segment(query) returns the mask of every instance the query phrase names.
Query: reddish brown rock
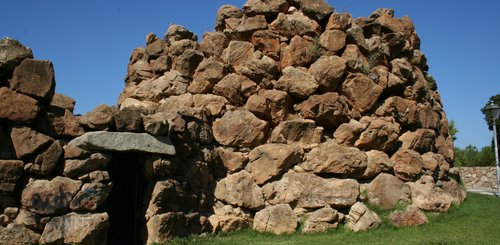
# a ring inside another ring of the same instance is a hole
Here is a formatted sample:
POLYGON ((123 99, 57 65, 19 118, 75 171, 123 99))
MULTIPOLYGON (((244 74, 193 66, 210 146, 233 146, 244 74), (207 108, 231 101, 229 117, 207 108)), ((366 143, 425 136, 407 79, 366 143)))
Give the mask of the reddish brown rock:
POLYGON ((219 143, 227 146, 244 147, 249 147, 256 146, 265 142, 268 129, 268 123, 257 118, 251 113, 247 111, 227 111, 222 118, 215 121, 212 128, 214 137, 219 143))
POLYGON ((295 108, 303 118, 310 119, 314 120, 318 125, 322 126, 326 129, 336 128, 343 123, 348 122, 350 118, 350 114, 349 107, 346 101, 346 98, 334 92, 330 92, 320 95, 314 95, 310 96, 307 100, 299 104, 295 108))
POLYGON ((185 52, 189 50, 193 51, 194 50, 198 50, 199 48, 199 44, 196 42, 192 40, 186 39, 182 39, 171 44, 170 48, 169 49, 169 55, 174 57, 182 55, 185 52))
POLYGON ((268 1, 258 0, 249 0, 243 5, 243 9, 246 14, 251 15, 263 14, 271 17, 276 15, 281 12, 285 12, 288 10, 289 6, 288 2, 285 0, 268 1))
POLYGON ((296 35, 291 40, 289 46, 282 46, 281 51, 281 67, 283 70, 287 67, 292 66, 300 66, 305 67, 309 65, 314 62, 318 55, 315 51, 314 44, 310 41, 300 36, 296 35))
POLYGON ((32 121, 36 118, 40 111, 40 109, 38 101, 28 96, 18 93, 14 92, 8 88, 4 87, 0 87, 0 119, 5 119, 10 121, 24 123, 28 123, 32 121))
POLYGON ((114 117, 115 124, 116 128, 117 131, 128 132, 141 132, 143 129, 143 124, 141 114, 138 108, 134 107, 127 107, 122 109, 118 110, 114 117))
POLYGON ((328 30, 340 30, 345 31, 351 27, 352 23, 352 18, 351 14, 347 13, 332 13, 329 18, 326 28, 328 30))
POLYGON ((33 58, 32 50, 28 47, 23 46, 21 43, 14 39, 8 37, 4 37, 0 42, 0 80, 6 79, 10 77, 15 67, 17 67, 23 60, 33 58))
POLYGON ((182 212, 168 212, 166 213, 158 214, 149 219, 146 224, 148 237, 147 238, 147 244, 165 243, 176 237, 185 237, 191 234, 195 233, 199 233, 200 229, 200 217, 199 213, 192 213, 186 214, 182 212))
POLYGON ((201 51, 193 50, 185 50, 181 55, 176 58, 172 68, 178 71, 184 76, 192 76, 196 70, 196 69, 201 61, 202 61, 204 57, 202 52, 201 51))
POLYGON ((347 44, 345 49, 341 57, 346 60, 346 64, 349 69, 350 70, 356 72, 361 72, 369 68, 369 61, 361 52, 357 45, 351 44, 347 44))
POLYGON ((37 125, 36 127, 42 132, 54 137, 59 137, 63 138, 72 137, 77 137, 83 134, 84 130, 79 121, 69 110, 57 107, 51 106, 47 110, 47 114, 43 115, 36 121, 37 125))
POLYGON ((229 42, 227 38, 223 33, 215 32, 207 32, 202 36, 202 41, 200 45, 200 49, 205 55, 210 56, 220 57, 221 56, 223 51, 227 46, 229 42))
POLYGON ((306 215, 306 220, 304 223, 302 230, 303 233, 310 233, 323 232, 328 230, 337 228, 339 215, 337 211, 328 205, 325 206, 325 207, 317 210, 306 215))
POLYGON ((368 190, 368 199, 370 203, 381 207, 385 209, 394 209, 400 202, 405 203, 411 203, 411 194, 410 187, 398 178, 390 174, 382 173, 375 178, 369 185, 368 190))
POLYGON ((350 44, 354 45, 360 49, 363 50, 367 50, 368 48, 362 27, 356 24, 354 24, 346 31, 347 37, 347 43, 350 44))
POLYGON ((91 153, 90 152, 80 148, 76 146, 71 144, 68 144, 63 147, 64 153, 64 159, 75 159, 79 158, 81 159, 85 158, 90 157, 91 153))
POLYGON ((15 152, 18 159, 24 158, 24 157, 35 154, 44 147, 50 144, 54 140, 48 136, 47 136, 29 128, 25 127, 16 127, 11 129, 11 134, 10 134, 15 152))
POLYGON ((215 149, 218 157, 224 166, 229 172, 230 173, 235 173, 243 169, 246 164, 248 161, 248 156, 246 156, 246 154, 239 152, 232 151, 232 150, 227 148, 221 147, 219 147, 215 149))
POLYGON ((214 215, 212 215, 208 218, 211 226, 213 227, 212 230, 214 233, 219 231, 226 232, 232 231, 239 230, 251 227, 253 223, 253 219, 250 213, 241 209, 240 207, 235 208, 230 205, 225 205, 221 202, 217 202, 213 207, 214 211, 214 215))
POLYGON ((257 184, 261 185, 270 180, 275 178, 280 175, 288 169, 301 161, 304 153, 302 148, 293 145, 277 144, 266 144, 254 148, 249 154, 249 162, 246 169, 252 176, 257 184))
MULTIPOLYGON (((183 94, 187 92, 187 88, 189 84, 189 80, 185 78, 181 72, 175 70, 167 72, 162 76, 158 77, 157 79, 144 81, 139 84, 133 94, 134 98, 141 100, 145 100, 155 102, 157 102, 164 98, 174 95, 178 95, 183 94)), ((124 107, 122 103, 122 108, 124 107)))
POLYGON ((50 61, 44 61, 29 59, 25 59, 20 65, 15 68, 12 78, 9 83, 12 90, 47 102, 51 102, 55 89, 55 82, 53 66, 50 61))
POLYGON ((116 107, 112 107, 107 105, 101 104, 83 116, 79 117, 80 123, 85 127, 91 130, 110 130, 114 125, 114 116, 117 110, 116 107))
POLYGON ((286 204, 278 204, 276 205, 268 206, 261 210, 256 213, 254 218, 253 229, 262 232, 270 232, 275 234, 292 233, 297 229, 298 220, 290 205, 286 204))
POLYGON ((68 96, 61 94, 56 93, 52 98, 51 103, 50 101, 50 106, 66 109, 73 113, 74 108, 76 103, 75 100, 68 96))
POLYGON ((307 98, 315 92, 319 86, 315 78, 304 70, 298 68, 292 67, 286 67, 283 71, 283 75, 274 85, 275 88, 289 93, 294 97, 302 99, 307 98))
POLYGON ((0 241, 2 241, 2 244, 9 245, 17 245, 21 244, 26 245, 35 245, 39 244, 40 235, 29 229, 21 225, 10 225, 6 227, 0 226, 0 241))
POLYGON ((264 56, 260 51, 254 53, 254 57, 245 63, 245 66, 241 69, 240 73, 245 76, 258 83, 260 87, 264 87, 269 88, 272 86, 272 83, 276 78, 279 72, 278 67, 278 63, 274 60, 268 56, 264 56))
POLYGON ((420 225, 427 224, 428 220, 425 214, 418 208, 412 205, 410 205, 403 211, 394 211, 390 213, 389 219, 394 226, 399 227, 419 226, 420 225))
POLYGON ((225 178, 217 182, 214 195, 217 199, 233 205, 250 209, 259 209, 264 207, 264 200, 262 190, 254 181, 251 175, 247 172, 243 170, 237 173, 229 175, 225 178))
POLYGON ((269 30, 260 30, 262 31, 258 31, 254 32, 251 39, 253 44, 254 45, 256 50, 259 50, 264 54, 274 59, 275 60, 279 60, 280 54, 280 49, 281 49, 279 36, 277 32, 269 30))
POLYGON ((171 24, 168 29, 164 36, 165 41, 170 44, 174 43, 174 42, 187 39, 196 42, 198 41, 196 34, 195 34, 184 27, 179 25, 173 24, 171 24))
POLYGON ((31 212, 42 215, 52 215, 66 211, 70 202, 79 190, 81 185, 81 181, 73 180, 63 177, 56 177, 51 180, 35 180, 29 183, 22 192, 21 201, 22 206, 31 212))
POLYGON ((394 170, 396 177, 397 177, 405 181, 409 181, 416 180, 421 174, 424 163, 422 158, 419 153, 412 150, 406 149, 400 149, 390 158, 394 163, 394 170))
POLYGON ((111 155, 100 153, 93 153, 89 158, 83 159, 69 159, 65 160, 64 166, 63 175, 71 178, 75 178, 82 174, 89 173, 96 170, 102 170, 106 169, 107 165, 111 159, 111 155))
POLYGON ((396 96, 387 98, 382 105, 375 111, 375 115, 380 116, 386 116, 394 117, 398 123, 405 127, 416 124, 418 119, 417 102, 409 100, 396 96))
POLYGON ((327 205, 336 208, 348 207, 354 204, 359 195, 359 185, 357 181, 353 179, 337 179, 333 178, 325 179, 310 173, 287 173, 278 181, 267 184, 262 188, 266 201, 273 205, 278 204, 288 204, 293 205, 297 208, 321 208, 327 205))
POLYGON ((438 113, 432 109, 431 105, 428 103, 424 103, 426 104, 419 104, 417 105, 418 117, 419 124, 421 128, 430 129, 437 129, 440 121, 440 117, 438 113))
POLYGON ((69 204, 69 208, 74 211, 96 211, 99 206, 106 200, 111 190, 111 184, 105 185, 101 183, 85 183, 69 204))
POLYGON ((268 28, 266 19, 264 15, 258 15, 239 19, 226 19, 226 28, 223 33, 227 36, 233 36, 240 39, 245 40, 249 40, 254 32, 260 30, 264 30, 268 28))
POLYGON ((239 71, 244 65, 246 61, 247 61, 253 57, 253 53, 254 47, 252 43, 243 41, 231 41, 226 49, 223 51, 222 58, 224 62, 232 67, 235 71, 239 71))
POLYGON ((245 109, 253 113, 258 117, 267 121, 272 121, 275 125, 280 123, 282 121, 287 119, 292 110, 292 100, 289 94, 286 92, 278 90, 261 90, 257 93, 249 97, 245 106, 245 109))
POLYGON ((444 136, 440 135, 436 138, 435 143, 435 150, 436 148, 438 154, 440 154, 444 157, 447 162, 452 162, 454 158, 454 150, 453 141, 451 137, 445 138, 444 136))
POLYGON ((35 159, 34 163, 28 164, 25 168, 28 172, 41 175, 49 175, 54 169, 60 161, 63 155, 63 149, 59 141, 54 141, 44 152, 38 155, 35 159))
POLYGON ((148 133, 152 135, 164 135, 168 133, 169 131, 169 118, 167 113, 155 113, 157 114, 142 116, 143 120, 144 130, 148 133))
POLYGON ((272 132, 269 141, 273 143, 291 144, 295 143, 299 143, 307 147, 314 144, 319 144, 321 141, 323 132, 323 128, 317 127, 313 120, 303 119, 293 119, 295 120, 284 121, 279 124, 272 132))
POLYGON ((3 193, 9 193, 13 192, 17 181, 21 176, 22 175, 24 163, 22 161, 16 160, 0 160, 0 192, 3 193))
POLYGON ((351 208, 349 212, 349 221, 347 227, 351 230, 355 232, 376 228, 381 225, 381 220, 377 214, 369 209, 361 202, 356 202, 351 208))
POLYGON ((291 1, 292 5, 299 7, 306 15, 315 20, 321 21, 322 20, 330 15, 334 10, 335 9, 326 2, 327 1, 321 0, 293 0, 291 1))
POLYGON ((310 19, 300 12, 296 12, 292 14, 279 13, 277 18, 269 25, 269 29, 277 32, 282 36, 289 38, 291 38, 297 35, 300 36, 307 36, 305 35, 314 36, 320 34, 321 30, 321 26, 315 21, 310 19))
POLYGON ((323 91, 335 91, 343 76, 346 69, 346 61, 338 56, 322 56, 312 64, 308 70, 311 75, 315 77, 316 81, 319 83, 320 87, 323 91))
POLYGON ((193 77, 193 82, 189 84, 188 91, 192 93, 208 93, 212 92, 214 85, 226 76, 227 72, 226 68, 223 63, 217 61, 213 59, 206 59, 200 63, 193 77))
POLYGON ((405 28, 401 20, 394 17, 388 14, 383 14, 375 20, 375 24, 376 23, 382 26, 384 32, 404 32, 405 28))
POLYGON ((365 153, 356 148, 339 145, 332 140, 331 140, 321 144, 317 147, 312 149, 306 156, 305 162, 300 166, 306 171, 314 173, 335 174, 346 176, 356 176, 364 172, 367 166, 367 157, 365 153))
POLYGON ((222 32, 225 28, 225 20, 229 18, 241 18, 243 15, 243 11, 237 7, 230 5, 222 5, 218 10, 216 16, 216 20, 215 29, 220 32, 222 32))
POLYGON ((412 204, 418 208, 426 211, 439 212, 446 212, 451 206, 452 200, 451 196, 435 185, 433 178, 429 176, 424 176, 416 182, 409 182, 408 185, 410 186, 412 195, 412 204))
POLYGON ((359 73, 350 75, 346 78, 346 81, 342 85, 342 94, 346 96, 350 100, 354 107, 361 113, 363 113, 370 110, 377 100, 383 91, 382 87, 373 82, 374 81, 367 76, 359 73))
POLYGON ((388 172, 392 170, 394 164, 387 154, 383 152, 375 150, 371 150, 371 151, 366 152, 367 156, 367 167, 362 176, 364 178, 371 178, 376 176, 380 173, 384 172, 388 172))
POLYGON ((406 149, 410 149, 418 152, 423 154, 432 150, 434 145, 434 141, 436 137, 435 131, 431 129, 418 129, 413 132, 409 131, 401 135, 398 140, 402 142, 401 148, 406 149))
POLYGON ((361 134, 359 138, 354 145, 360 149, 369 150, 379 150, 388 153, 394 150, 397 145, 398 135, 400 131, 400 125, 395 122, 393 118, 386 117, 382 118, 374 117, 364 117, 359 121, 363 124, 367 125, 365 130, 361 134))
POLYGON ((346 46, 346 35, 343 31, 339 30, 327 30, 321 34, 319 41, 320 45, 331 54, 336 54, 346 46))
POLYGON ((226 76, 214 86, 213 90, 213 94, 225 97, 227 100, 233 104, 239 105, 245 103, 247 98, 258 91, 258 86, 256 83, 244 76, 232 73, 226 76))
POLYGON ((355 142, 359 137, 361 133, 365 130, 366 126, 366 125, 359 122, 353 119, 351 119, 348 123, 344 123, 339 126, 335 131, 333 135, 335 142, 341 145, 352 146, 353 146, 355 142))

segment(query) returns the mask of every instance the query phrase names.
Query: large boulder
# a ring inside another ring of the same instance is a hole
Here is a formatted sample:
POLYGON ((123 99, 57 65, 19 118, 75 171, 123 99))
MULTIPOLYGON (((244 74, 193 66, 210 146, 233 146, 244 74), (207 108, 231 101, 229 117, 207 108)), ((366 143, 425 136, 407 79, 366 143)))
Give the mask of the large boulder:
POLYGON ((39 125, 35 126, 42 132, 54 137, 70 138, 77 137, 83 134, 84 130, 80 124, 79 120, 74 116, 70 110, 52 106, 47 108, 47 113, 38 118, 40 119, 34 122, 39 125))
POLYGON ((255 215, 253 225, 253 229, 262 232, 270 232, 275 234, 292 233, 296 231, 298 221, 297 217, 290 206, 291 205, 285 204, 278 204, 269 206, 259 211, 255 215))
POLYGON ((162 214, 158 214, 149 219, 146 224, 147 230, 147 244, 151 244, 164 243, 176 237, 184 237, 194 233, 199 233, 201 228, 200 227, 200 217, 198 213, 192 213, 186 214, 182 212, 169 212, 162 214))
POLYGON ((348 123, 344 123, 339 126, 335 131, 333 135, 334 140, 339 144, 349 146, 353 146, 355 142, 359 137, 360 135, 365 129, 367 125, 363 124, 358 121, 351 119, 348 123))
POLYGON ((418 179, 422 171, 424 164, 422 157, 419 153, 412 150, 405 149, 401 149, 395 153, 391 158, 394 163, 394 171, 396 176, 404 181, 412 181, 418 179))
POLYGON ((402 181, 396 177, 390 174, 382 173, 375 178, 369 185, 368 190, 368 199, 370 203, 381 207, 385 209, 394 209, 398 203, 402 202, 407 203, 411 202, 411 194, 409 186, 402 181))
POLYGON ((279 13, 281 12, 285 12, 288 10, 289 6, 288 2, 285 0, 266 1, 260 0, 249 0, 243 5, 243 9, 247 14, 251 15, 262 14, 270 16, 275 16, 279 13))
POLYGON ((300 165, 305 171, 320 174, 333 174, 356 177, 364 172, 367 166, 367 155, 363 152, 356 148, 339 145, 332 140, 330 140, 312 149, 306 156, 304 163, 300 165))
POLYGON ((346 40, 347 36, 344 31, 338 30, 327 30, 321 34, 319 41, 322 47, 330 54, 338 54, 340 50, 344 48, 346 44, 346 40))
POLYGON ((229 172, 230 173, 235 173, 243 169, 245 165, 248 161, 248 157, 246 154, 239 152, 234 151, 230 149, 222 147, 219 147, 215 149, 215 150, 219 160, 229 172))
POLYGON ((337 211, 328 205, 322 208, 310 213, 306 215, 306 219, 303 225, 302 232, 305 233, 323 232, 332 229, 337 228, 339 215, 337 211))
POLYGON ((329 16, 334 10, 335 9, 326 2, 327 1, 321 0, 290 0, 291 4, 301 9, 303 13, 307 15, 309 17, 315 20, 321 21, 325 18, 329 16))
POLYGON ((259 186, 270 180, 277 177, 291 167, 300 162, 301 162, 303 154, 303 150, 298 146, 282 144, 266 144, 254 148, 249 154, 249 162, 246 168, 248 172, 252 175, 255 181, 259 186))
POLYGON ((292 98, 287 92, 279 90, 261 90, 256 94, 250 96, 246 102, 245 109, 251 112, 258 117, 267 121, 271 121, 275 125, 287 119, 292 110, 292 98))
POLYGON ((393 225, 397 227, 401 227, 416 226, 426 224, 428 223, 428 220, 424 212, 423 212, 418 208, 412 205, 409 205, 405 210, 401 211, 394 211, 390 213, 389 219, 393 225))
POLYGON ((170 140, 167 136, 152 136, 145 133, 115 132, 97 131, 95 132, 88 132, 81 136, 72 140, 68 143, 80 148, 91 151, 106 151, 129 152, 140 152, 160 154, 171 155, 175 155, 175 149, 170 140))
POLYGON ((231 41, 228 46, 223 52, 222 57, 224 63, 232 67, 236 71, 240 71, 244 66, 246 61, 250 60, 253 56, 254 47, 252 43, 243 41, 231 41))
POLYGON ((281 67, 283 70, 289 66, 300 67, 305 67, 309 65, 315 61, 318 55, 318 51, 315 50, 320 47, 315 47, 312 42, 300 36, 296 35, 291 40, 288 46, 282 44, 281 51, 281 67))
POLYGON ((251 213, 242 209, 238 207, 234 207, 230 205, 225 205, 221 202, 217 202, 214 206, 214 214, 208 217, 208 219, 214 233, 219 231, 226 232, 238 230, 247 228, 251 227, 253 223, 253 219, 251 213))
POLYGON ((16 40, 8 37, 4 37, 0 42, 0 80, 6 79, 10 77, 15 67, 17 67, 22 61, 26 59, 33 58, 32 50, 28 47, 24 46, 16 40))
POLYGON ((98 182, 96 183, 85 183, 70 203, 69 208, 74 211, 88 211, 95 212, 107 198, 111 190, 111 184, 103 184, 98 182))
POLYGON ((402 143, 401 148, 406 149, 410 149, 418 152, 423 154, 429 152, 433 150, 435 141, 436 135, 435 131, 431 129, 418 129, 415 131, 410 131, 406 132, 399 137, 399 139, 402 143))
POLYGON ((0 119, 4 119, 15 122, 28 123, 32 121, 36 118, 39 113, 41 109, 38 101, 30 97, 13 91, 8 88, 4 87, 0 87, 0 119))
POLYGON ((42 175, 49 175, 55 168, 60 161, 63 155, 63 149, 59 141, 54 141, 44 152, 40 154, 36 157, 34 162, 26 165, 25 170, 31 173, 42 175))
POLYGON ((361 113, 363 113, 370 110, 375 103, 383 92, 383 88, 377 84, 371 79, 367 76, 360 73, 355 73, 357 74, 352 74, 347 77, 345 82, 342 83, 342 94, 346 96, 351 102, 354 108, 358 110, 361 113))
POLYGON ((44 61, 29 59, 25 59, 20 65, 15 68, 13 75, 10 81, 10 88, 15 91, 47 102, 51 102, 55 89, 55 77, 52 63, 49 61, 44 61))
POLYGON ((321 89, 325 91, 335 91, 343 76, 345 72, 346 68, 346 61, 338 56, 322 56, 312 64, 308 70, 308 71, 316 80, 319 84, 321 89))
POLYGON ((326 129, 336 128, 341 124, 349 121, 351 112, 344 96, 341 96, 335 92, 330 92, 320 95, 313 95, 303 102, 297 105, 296 104, 296 109, 303 118, 310 119, 314 120, 318 125, 322 126, 326 129))
POLYGON ((183 211, 192 210, 195 206, 197 201, 196 198, 184 191, 181 185, 178 181, 172 180, 165 180, 156 182, 153 189, 146 213, 147 220, 156 214, 165 213, 171 211, 183 211), (177 200, 173 203, 172 200, 177 200))
POLYGON ((103 130, 107 131, 114 127, 114 116, 118 108, 102 104, 96 107, 91 111, 87 113, 83 116, 79 117, 80 123, 82 125, 86 128, 93 130, 103 130))
POLYGON ((357 181, 353 179, 325 179, 313 174, 307 173, 295 173, 291 172, 284 175, 281 180, 269 183, 264 186, 262 190, 267 201, 271 204, 284 204, 288 203, 296 208, 321 208, 327 205, 336 208, 342 208, 351 206, 355 203, 359 195, 359 185, 357 181))
POLYGON ((269 26, 271 30, 276 31, 279 35, 284 37, 291 38, 295 36, 306 36, 304 35, 314 36, 318 35, 321 31, 321 26, 315 21, 310 19, 302 13, 296 12, 292 14, 279 13, 277 17, 269 26))
POLYGON ((13 192, 17 181, 21 176, 23 169, 24 164, 22 161, 18 160, 0 160, 0 192, 3 193, 8 193, 13 192))
POLYGON ((301 145, 308 146, 320 143, 322 138, 323 131, 323 127, 316 127, 314 120, 304 119, 294 119, 292 120, 284 121, 279 124, 272 132, 269 140, 273 143, 281 143, 285 144, 300 143, 301 145))
POLYGON ((213 94, 225 97, 227 100, 233 104, 239 105, 245 103, 247 98, 253 94, 257 92, 258 88, 257 84, 248 78, 244 76, 232 73, 226 76, 213 87, 213 94))
POLYGON ((367 167, 362 176, 364 178, 370 178, 374 177, 383 172, 390 172, 390 170, 392 170, 394 164, 387 154, 383 152, 375 150, 371 150, 371 151, 366 152, 367 158, 367 167))
POLYGON ((217 199, 229 204, 235 205, 237 206, 255 210, 264 207, 264 198, 262 193, 262 189, 257 185, 253 179, 251 174, 243 170, 237 173, 229 175, 225 178, 217 182, 215 190, 214 195, 217 199))
POLYGON ((347 227, 351 230, 355 232, 376 228, 381 225, 381 220, 377 214, 369 209, 361 202, 356 202, 351 208, 349 212, 349 221, 347 227))
MULTIPOLYGON (((182 73, 176 70, 166 72, 164 75, 154 79, 144 81, 139 84, 134 92, 133 96, 138 99, 142 100, 146 100, 155 102, 159 101, 163 98, 174 95, 179 95, 187 92, 187 88, 189 84, 189 82, 182 73)), ((184 72, 191 72, 188 66, 181 69, 185 69, 189 70, 184 72)), ((177 67, 178 70, 182 67, 177 67)))
POLYGON ((308 74, 306 70, 301 69, 293 67, 287 67, 283 69, 283 74, 279 80, 274 83, 274 88, 290 93, 294 97, 301 99, 307 98, 315 92, 319 86, 318 82, 316 80, 312 75, 308 74))
POLYGON ((111 159, 111 155, 107 154, 99 153, 92 153, 89 158, 83 159, 69 159, 65 160, 64 164, 63 175, 71 178, 75 178, 83 174, 89 173, 96 170, 105 170, 107 166, 111 159))
POLYGON ((52 218, 49 223, 47 223, 40 239, 40 244, 70 244, 93 245, 103 245, 107 243, 106 238, 106 232, 110 225, 108 213, 83 214, 70 213, 65 215, 52 218))
POLYGON ((415 182, 409 182, 408 184, 411 190, 412 204, 418 208, 425 211, 440 212, 446 212, 451 206, 453 198, 441 188, 437 187, 432 177, 428 176, 424 176, 415 182))
POLYGON ((20 159, 28 156, 33 155, 45 147, 53 142, 53 139, 50 137, 40 133, 27 127, 15 127, 11 129, 11 135, 12 142, 17 158, 20 159))
POLYGON ((268 122, 259 119, 250 112, 244 110, 242 111, 227 111, 222 118, 215 121, 212 128, 214 139, 222 145, 240 147, 250 147, 259 145, 265 142, 268 129, 268 122))
POLYGON ((21 199, 21 205, 28 210, 34 213, 42 215, 52 215, 61 213, 67 210, 71 201, 80 189, 82 183, 80 181, 58 176, 49 181, 50 180, 34 180, 28 184, 22 192, 21 199))
POLYGON ((364 150, 378 150, 383 151, 387 153, 391 153, 397 146, 398 138, 400 130, 400 125, 395 122, 393 118, 385 117, 381 118, 377 117, 364 117, 359 121, 363 124, 367 125, 365 129, 361 134, 354 144, 354 146, 364 150))
POLYGON ((21 225, 10 224, 6 227, 0 226, 0 243, 4 245, 38 245, 39 243, 40 235, 29 229, 21 225))

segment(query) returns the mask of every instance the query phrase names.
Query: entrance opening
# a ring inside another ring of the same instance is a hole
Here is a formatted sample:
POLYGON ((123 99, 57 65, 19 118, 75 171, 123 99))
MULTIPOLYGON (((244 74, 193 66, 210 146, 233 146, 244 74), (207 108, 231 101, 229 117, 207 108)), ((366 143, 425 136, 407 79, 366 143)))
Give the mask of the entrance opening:
POLYGON ((147 185, 146 179, 143 175, 140 167, 140 162, 137 156, 133 154, 127 154, 119 153, 114 155, 108 167, 110 178, 113 183, 113 187, 108 197, 105 208, 109 215, 111 225, 108 231, 108 244, 112 245, 117 244, 124 245, 135 244, 146 244, 144 238, 146 233, 145 218, 145 206, 144 202, 146 193, 147 185))

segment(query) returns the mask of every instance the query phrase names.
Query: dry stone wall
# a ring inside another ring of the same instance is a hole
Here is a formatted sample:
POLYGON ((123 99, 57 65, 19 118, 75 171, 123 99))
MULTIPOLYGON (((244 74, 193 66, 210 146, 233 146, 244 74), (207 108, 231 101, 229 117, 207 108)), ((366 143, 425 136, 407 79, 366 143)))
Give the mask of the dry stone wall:
POLYGON ((171 25, 162 39, 151 33, 146 38, 146 46, 135 49, 131 55, 123 91, 118 99, 118 107, 102 105, 83 116, 73 117, 74 100, 54 93, 55 81, 51 62, 33 60, 31 50, 11 39, 3 39, 0 51, 0 160, 1 214, 0 240, 9 241, 10 234, 21 234, 11 241, 26 244, 70 243, 93 244, 105 243, 105 232, 121 225, 112 220, 116 212, 109 206, 120 186, 120 174, 144 179, 139 202, 144 203, 133 223, 140 226, 128 241, 146 243, 161 242, 195 233, 226 231, 247 228, 280 234, 294 232, 301 226, 302 232, 315 232, 333 228, 344 222, 354 231, 369 229, 381 224, 378 215, 363 204, 363 200, 387 209, 393 208, 400 202, 412 204, 409 213, 395 214, 398 226, 425 223, 421 211, 446 211, 453 202, 460 203, 466 197, 452 173, 453 145, 437 87, 427 72, 426 56, 420 51, 420 40, 409 17, 396 18, 392 9, 378 9, 367 18, 352 18, 350 14, 337 12, 322 0, 286 0, 272 1, 250 0, 241 8, 225 5, 217 12, 215 32, 204 33, 200 43, 195 34, 180 25, 171 25), (418 222, 410 219, 414 213, 420 214, 418 222), (131 168, 133 160, 139 165, 138 169, 131 168))
POLYGON ((497 190, 497 182, 496 167, 460 167, 459 170, 461 178, 464 184, 467 188, 476 189, 497 190))

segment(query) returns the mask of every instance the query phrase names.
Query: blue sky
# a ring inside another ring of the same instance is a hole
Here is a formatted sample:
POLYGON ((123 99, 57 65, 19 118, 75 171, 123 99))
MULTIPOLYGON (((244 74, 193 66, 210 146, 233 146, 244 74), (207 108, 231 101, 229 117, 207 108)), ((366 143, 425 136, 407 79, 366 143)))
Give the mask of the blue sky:
MULTIPOLYGON (((68 95, 77 101, 75 113, 84 114, 101 103, 114 105, 123 87, 128 61, 133 48, 145 45, 145 37, 150 31, 162 37, 170 23, 180 24, 197 33, 200 39, 204 32, 213 31, 216 12, 222 4, 230 4, 241 7, 245 1, 215 0, 206 1, 198 0, 169 1, 163 0, 140 1, 116 0, 92 0, 78 1, 56 0, 45 1, 33 0, 2 1, 2 13, 0 17, 0 36, 7 36, 15 38, 32 48, 36 59, 50 60, 54 63, 57 84, 56 92, 68 95)), ((480 147, 490 144, 492 133, 488 130, 480 110, 490 96, 500 93, 500 77, 496 72, 500 72, 500 13, 500 1, 496 0, 467 1, 435 0, 404 1, 398 0, 330 0, 329 3, 339 12, 349 12, 355 17, 367 16, 379 7, 394 8, 397 17, 410 16, 422 41, 421 49, 427 56, 431 74, 436 78, 448 119, 454 119, 459 130, 456 146, 463 147, 470 144, 480 147)))

